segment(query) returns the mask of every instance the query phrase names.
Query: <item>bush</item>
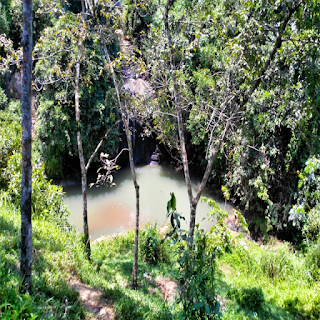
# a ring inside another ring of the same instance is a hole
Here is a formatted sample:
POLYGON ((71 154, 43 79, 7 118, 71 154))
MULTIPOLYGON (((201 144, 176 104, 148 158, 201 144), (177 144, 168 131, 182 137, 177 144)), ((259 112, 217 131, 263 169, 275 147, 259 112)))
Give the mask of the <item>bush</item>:
POLYGON ((307 268, 310 273, 311 277, 315 280, 320 280, 320 237, 319 237, 317 242, 315 242, 311 245, 309 247, 308 251, 306 255, 306 264, 307 268))
POLYGON ((240 306, 251 310, 257 312, 261 310, 263 306, 265 301, 263 292, 261 288, 247 288, 235 289, 233 288, 228 291, 227 296, 229 298, 235 299, 240 306))
POLYGON ((163 239, 162 239, 156 223, 153 226, 150 222, 140 231, 140 244, 139 242, 140 254, 142 260, 152 265, 156 265, 160 262, 169 262, 169 256, 167 242, 163 239))
MULTIPOLYGON (((0 109, 6 108, 4 107, 7 105, 8 101, 7 97, 3 89, 0 86, 0 109)), ((0 5, 0 18, 1 16, 1 3, 0 5)), ((1 22, 1 17, 0 20, 1 22)))
POLYGON ((311 157, 306 161, 306 165, 302 172, 297 172, 299 175, 299 191, 295 194, 296 204, 291 209, 289 213, 289 219, 295 227, 302 230, 305 237, 309 240, 315 240, 319 234, 320 228, 320 159, 316 157, 311 157))
POLYGON ((168 202, 167 207, 168 217, 170 217, 172 231, 169 235, 171 238, 172 245, 176 245, 178 249, 178 257, 177 262, 180 272, 178 280, 180 284, 179 289, 180 295, 179 299, 183 308, 182 319, 215 319, 219 311, 219 304, 216 300, 215 293, 216 293, 215 282, 215 256, 210 250, 208 243, 208 234, 199 228, 198 223, 195 227, 193 239, 188 236, 188 231, 181 229, 180 219, 184 219, 176 210, 176 200, 175 195, 171 192, 171 198, 168 202))
POLYGON ((3 170, 7 167, 9 158, 13 155, 16 150, 21 150, 21 135, 20 114, 19 101, 14 101, 9 104, 8 109, 0 111, 0 188, 6 188, 8 181, 7 177, 3 174, 3 170))
POLYGON ((182 242, 180 248, 180 255, 178 260, 180 271, 180 275, 179 279, 180 285, 179 289, 180 293, 180 299, 183 305, 184 317, 186 319, 215 319, 219 309, 219 303, 216 301, 215 292, 215 255, 209 252, 208 241, 208 235, 196 226, 193 245, 192 247, 190 243, 182 242))
MULTIPOLYGON (((67 207, 63 202, 64 194, 62 187, 51 184, 51 182, 46 179, 44 172, 44 166, 39 164, 37 166, 34 162, 32 176, 32 213, 38 218, 46 219, 50 218, 64 225, 68 224, 68 219, 69 213, 67 207)), ((2 179, 6 180, 7 184, 7 190, 6 192, 10 200, 14 203, 16 207, 20 207, 21 181, 21 154, 15 152, 8 160, 7 168, 4 169, 2 175, 2 179)))

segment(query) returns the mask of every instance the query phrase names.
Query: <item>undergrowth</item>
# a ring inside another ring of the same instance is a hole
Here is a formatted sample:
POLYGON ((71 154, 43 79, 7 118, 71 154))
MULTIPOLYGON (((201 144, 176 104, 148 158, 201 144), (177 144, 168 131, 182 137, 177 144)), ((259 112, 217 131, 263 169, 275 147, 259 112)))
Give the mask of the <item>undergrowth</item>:
POLYGON ((320 287, 318 273, 314 272, 316 268, 313 261, 320 252, 316 244, 306 254, 294 251, 288 243, 272 243, 263 247, 240 238, 238 238, 232 251, 219 257, 220 274, 219 283, 220 291, 226 300, 226 309, 223 319, 320 319, 319 292, 320 287))
POLYGON ((20 212, 11 204, 1 198, 0 203, 0 281, 0 319, 57 319, 61 318, 70 319, 84 319, 85 313, 77 298, 78 294, 68 287, 67 281, 72 271, 76 274, 85 274, 84 270, 88 270, 92 267, 86 262, 83 252, 83 246, 75 232, 71 229, 64 233, 56 223, 40 220, 33 220, 33 294, 21 294, 19 290, 21 283, 19 272, 20 246, 20 212))
MULTIPOLYGON (((86 259, 82 240, 71 227, 36 215, 33 220, 33 290, 32 295, 20 293, 19 261, 20 257, 20 212, 1 194, 0 207, 0 319, 88 319, 89 316, 78 301, 78 294, 68 286, 68 280, 77 279, 92 287, 99 288, 107 299, 112 302, 117 319, 183 319, 183 306, 178 292, 175 299, 165 300, 158 281, 175 280, 178 289, 181 283, 181 260, 178 265, 177 246, 170 248, 155 226, 147 226, 141 233, 141 247, 138 273, 139 285, 137 290, 131 288, 134 247, 134 231, 111 237, 92 246, 92 258, 91 265, 86 259), (160 249, 164 252, 160 256, 156 254, 160 249), (145 259, 146 251, 152 259, 145 259), (155 241, 150 245, 151 238, 155 241)), ((229 238, 227 248, 222 243, 224 237, 215 232, 206 235, 213 251, 217 250, 216 258, 217 266, 214 278, 216 297, 220 304, 220 318, 226 320, 269 319, 273 320, 296 319, 320 319, 319 279, 320 241, 310 244, 306 252, 295 251, 290 244, 273 241, 263 247, 253 243, 240 236, 229 238)))

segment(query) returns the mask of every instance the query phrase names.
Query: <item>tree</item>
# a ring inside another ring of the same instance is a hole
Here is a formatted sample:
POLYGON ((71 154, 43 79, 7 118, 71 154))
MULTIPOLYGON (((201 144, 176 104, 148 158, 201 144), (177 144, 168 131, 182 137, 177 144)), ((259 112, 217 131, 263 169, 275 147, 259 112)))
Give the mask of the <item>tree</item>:
MULTIPOLYGON (((100 51, 97 42, 97 34, 94 29, 94 27, 90 27, 89 17, 86 13, 78 14, 69 13, 62 14, 54 27, 45 29, 44 34, 40 39, 36 48, 38 53, 36 69, 38 87, 56 85, 63 82, 67 88, 74 81, 74 98, 77 138, 77 146, 81 172, 81 180, 83 200, 83 216, 84 240, 88 257, 90 259, 91 253, 87 212, 87 173, 91 163, 96 155, 103 142, 117 123, 113 124, 107 131, 94 150, 89 156, 86 164, 83 143, 83 126, 81 122, 81 117, 80 96, 83 92, 83 88, 91 87, 94 80, 100 81, 104 71, 104 67, 100 58, 96 51, 100 51), (62 48, 65 43, 66 47, 62 48), (88 18, 84 18, 85 14, 88 18)), ((68 89, 63 90, 58 103, 71 103, 66 98, 68 95, 68 89)))
MULTIPOLYGON (((128 109, 126 111, 126 105, 123 105, 118 84, 116 77, 106 45, 104 45, 105 54, 110 68, 114 83, 116 91, 121 115, 123 124, 125 128, 125 132, 128 145, 130 166, 134 185, 136 193, 136 218, 135 239, 135 243, 134 256, 132 278, 133 281, 132 284, 134 288, 137 288, 137 283, 138 261, 138 255, 139 249, 138 251, 139 241, 139 228, 140 206, 140 201, 139 186, 137 181, 135 168, 133 158, 133 148, 130 129, 129 128, 129 121, 130 121, 128 109)), ((102 39, 104 34, 101 34, 102 39)))
POLYGON ((189 236, 193 239, 197 205, 218 157, 222 152, 226 142, 231 138, 237 127, 241 126, 241 116, 252 99, 262 81, 271 77, 276 67, 274 60, 282 45, 283 40, 293 16, 302 2, 294 1, 289 4, 280 4, 279 8, 259 3, 258 9, 251 2, 245 7, 239 2, 223 3, 224 9, 209 1, 200 2, 196 5, 188 2, 168 0, 163 11, 163 26, 158 20, 150 32, 157 37, 158 49, 153 46, 153 50, 145 50, 149 65, 152 65, 155 71, 151 70, 154 83, 162 82, 157 91, 160 109, 155 120, 156 128, 173 135, 170 141, 175 141, 182 161, 190 206, 190 215, 189 236), (206 163, 201 183, 195 196, 192 193, 186 136, 195 145, 200 145, 205 148, 206 163), (211 52, 212 61, 205 61, 202 55, 211 52), (178 132, 178 140, 174 140, 174 132, 178 132), (169 116, 175 113, 174 122, 169 116), (251 47, 252 42, 256 46, 254 51, 251 47), (256 29, 255 24, 262 24, 256 29), (164 35, 167 42, 162 41, 164 35), (259 41, 261 45, 257 48, 259 41))
MULTIPOLYGON (((130 113, 125 98, 126 97, 122 98, 120 88, 107 47, 107 42, 105 36, 106 32, 107 34, 106 25, 111 24, 111 18, 112 12, 113 14, 113 19, 119 15, 119 9, 111 2, 103 6, 104 10, 101 10, 100 14, 104 17, 99 21, 97 16, 95 16, 96 21, 101 23, 98 25, 100 37, 106 59, 107 64, 110 70, 114 86, 116 93, 120 113, 122 121, 125 131, 126 138, 128 146, 129 156, 129 160, 132 177, 136 195, 136 216, 135 239, 134 256, 132 276, 132 286, 137 289, 138 273, 138 267, 139 245, 139 229, 140 207, 140 200, 139 185, 137 179, 135 167, 133 157, 133 147, 130 129, 129 127, 130 117, 130 113), (103 19, 107 18, 108 23, 103 19), (115 12, 111 11, 115 8, 115 12)), ((91 13, 94 17, 95 12, 91 11, 91 13)), ((114 20, 114 25, 117 26, 116 20, 114 20)), ((121 53, 122 54, 125 58, 125 53, 121 53)))
POLYGON ((31 211, 32 174, 31 155, 32 132, 31 109, 32 65, 32 49, 33 45, 32 28, 32 0, 24 0, 23 5, 23 32, 22 36, 23 56, 23 67, 22 90, 21 96, 22 150, 22 167, 21 190, 21 248, 20 271, 22 279, 22 290, 29 292, 31 291, 32 283, 32 234, 31 211))

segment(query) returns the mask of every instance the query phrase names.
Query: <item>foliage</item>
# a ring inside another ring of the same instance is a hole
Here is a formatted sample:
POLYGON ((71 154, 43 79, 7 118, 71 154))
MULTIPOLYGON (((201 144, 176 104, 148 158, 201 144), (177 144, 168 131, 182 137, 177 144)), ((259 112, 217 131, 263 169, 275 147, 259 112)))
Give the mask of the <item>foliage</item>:
POLYGON ((9 30, 9 22, 8 11, 8 7, 9 1, 5 0, 4 1, 0 3, 0 34, 7 33, 9 30))
MULTIPOLYGON (((37 112, 38 123, 37 134, 39 141, 39 149, 46 165, 45 170, 50 177, 62 177, 67 164, 78 155, 76 135, 76 125, 74 111, 74 87, 73 83, 75 63, 78 50, 79 37, 83 37, 81 68, 80 94, 82 139, 85 159, 89 159, 99 141, 103 138, 106 131, 114 122, 116 117, 113 101, 108 98, 110 87, 110 82, 108 70, 105 66, 104 56, 97 32, 91 29, 76 15, 66 12, 56 22, 52 27, 47 27, 43 32, 37 44, 35 50, 39 60, 35 67, 35 72, 39 89, 45 88, 37 112), (60 49, 63 43, 68 47, 64 50, 60 49), (41 56, 49 56, 51 59, 42 59, 41 56)), ((112 130, 108 140, 103 142, 101 148, 112 155, 116 147, 116 130, 112 130)), ((112 53, 116 50, 114 46, 112 53)))
POLYGON ((21 149, 21 136, 20 113, 20 108, 19 102, 15 101, 11 101, 7 108, 4 110, 0 110, 0 188, 4 188, 7 186, 8 180, 6 176, 4 175, 4 171, 8 164, 9 159, 16 151, 21 149))
POLYGON ((182 319, 215 319, 219 309, 219 304, 216 300, 215 277, 215 255, 210 250, 208 244, 208 235, 196 225, 196 229, 194 235, 194 239, 188 238, 188 232, 180 228, 180 220, 181 216, 176 212, 176 200, 174 194, 171 192, 171 198, 168 202, 167 209, 169 215, 173 230, 170 235, 172 244, 178 246, 178 256, 177 261, 180 271, 178 279, 180 285, 179 290, 180 293, 179 300, 182 303, 183 309, 182 319))
MULTIPOLYGON (((33 162, 32 185, 32 210, 33 216, 35 216, 39 219, 52 219, 59 222, 62 225, 68 225, 68 220, 69 212, 66 205, 63 203, 64 193, 61 187, 55 185, 48 181, 44 173, 44 165, 40 165, 36 158, 33 162)), ((2 174, 2 179, 6 181, 7 187, 6 193, 9 197, 10 201, 18 207, 20 206, 21 180, 21 154, 17 153, 14 153, 9 159, 7 165, 2 174)))
MULTIPOLYGON (((69 214, 66 206, 63 202, 64 194, 61 187, 55 185, 46 179, 44 172, 44 165, 38 167, 34 167, 32 182, 33 187, 32 198, 32 208, 33 214, 38 216, 38 218, 47 219, 54 217, 62 222, 66 222, 69 214)), ((9 181, 7 193, 9 194, 11 201, 18 205, 20 201, 20 184, 21 176, 19 170, 21 166, 21 156, 18 154, 14 154, 10 159, 7 169, 5 170, 5 174, 9 181)))
POLYGON ((0 111, 2 108, 3 110, 6 105, 7 105, 8 101, 7 97, 3 89, 0 86, 0 111))
POLYGON ((220 208, 216 201, 209 199, 205 197, 202 197, 201 202, 206 201, 212 209, 208 213, 209 220, 212 219, 216 219, 216 222, 210 231, 208 241, 208 246, 212 252, 219 255, 225 252, 230 252, 232 247, 232 237, 228 228, 225 222, 225 218, 229 216, 225 211, 220 208))
MULTIPOLYGON (((18 101, 11 101, 6 109, 0 111, 0 182, 1 189, 6 192, 8 199, 18 207, 20 206, 21 178, 21 135, 20 112, 20 106, 18 101)), ((32 182, 33 186, 32 199, 32 208, 33 214, 42 219, 46 218, 57 219, 64 225, 67 223, 69 213, 66 206, 63 202, 64 194, 61 187, 51 184, 47 179, 44 173, 44 167, 39 160, 36 151, 33 161, 33 171, 32 182)))
POLYGON ((311 278, 312 276, 313 281, 319 281, 320 279, 320 237, 318 233, 318 236, 317 241, 315 241, 309 245, 306 255, 306 261, 307 269, 310 274, 311 278))
POLYGON ((152 265, 156 265, 160 262, 165 263, 169 262, 168 243, 163 239, 162 239, 156 223, 153 225, 149 223, 140 231, 139 244, 140 255, 142 260, 152 265))
POLYGON ((296 200, 296 204, 291 209, 289 213, 290 214, 289 219, 293 225, 302 230, 305 237, 313 240, 317 238, 319 234, 320 228, 320 159, 313 156, 307 160, 306 165, 302 172, 298 171, 299 178, 298 191, 294 196, 296 200))
MULTIPOLYGON (((319 4, 313 1, 306 1, 297 7, 286 28, 281 45, 263 77, 262 81, 239 114, 234 116, 236 108, 250 91, 252 84, 257 80, 273 49, 278 32, 289 11, 297 5, 298 1, 285 2, 263 1, 222 1, 218 3, 204 0, 191 2, 175 0, 170 10, 169 22, 174 44, 174 57, 185 131, 187 139, 187 151, 193 154, 192 161, 196 169, 205 167, 210 153, 218 142, 229 118, 232 127, 218 156, 210 179, 217 185, 223 184, 233 201, 239 200, 246 209, 257 213, 267 221, 268 229, 283 230, 291 226, 288 219, 293 200, 290 195, 296 191, 298 182, 295 172, 301 168, 308 157, 319 152, 318 136, 319 128, 319 114, 317 108, 319 97, 319 61, 320 53, 318 44, 319 4)), ((160 140, 179 154, 175 116, 174 102, 172 98, 172 74, 162 19, 162 12, 160 6, 152 16, 152 22, 141 41, 140 50, 150 71, 150 80, 155 92, 155 98, 151 106, 155 129, 160 140)))
MULTIPOLYGON (((228 213, 219 207, 218 203, 214 200, 203 197, 201 199, 202 202, 206 202, 211 208, 211 209, 208 213, 209 220, 215 220, 215 223, 209 233, 208 241, 208 245, 211 252, 215 254, 220 255, 227 252, 231 252, 232 248, 234 244, 233 238, 231 234, 225 221, 226 218, 228 218, 228 213)), ((245 219, 241 213, 237 209, 232 212, 235 216, 235 221, 239 229, 240 227, 244 232, 249 233, 248 226, 245 219)))
POLYGON ((147 31, 149 27, 149 25, 152 21, 152 17, 156 9, 156 4, 152 1, 147 1, 143 0, 138 2, 133 0, 125 0, 124 3, 125 13, 124 11, 125 26, 125 30, 124 30, 126 34, 131 36, 132 40, 135 42, 139 42, 139 37, 147 31))

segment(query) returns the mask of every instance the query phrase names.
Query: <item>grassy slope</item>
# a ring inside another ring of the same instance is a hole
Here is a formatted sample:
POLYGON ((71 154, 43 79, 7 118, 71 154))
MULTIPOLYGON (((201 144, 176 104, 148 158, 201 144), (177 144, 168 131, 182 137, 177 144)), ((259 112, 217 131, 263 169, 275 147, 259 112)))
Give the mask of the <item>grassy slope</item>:
POLYGON ((222 295, 227 301, 227 306, 225 314, 225 319, 272 319, 276 320, 293 319, 320 319, 320 284, 311 277, 308 269, 305 256, 301 254, 293 252, 287 244, 271 244, 262 249, 258 245, 242 239, 236 239, 236 247, 232 253, 226 254, 220 257, 218 262, 219 270, 218 282, 220 291, 222 295), (248 251, 242 247, 244 243, 248 245, 248 251), (247 308, 248 304, 252 308, 247 308))
POLYGON ((0 319, 84 319, 89 317, 78 301, 78 294, 68 287, 68 280, 74 277, 91 286, 102 289, 106 297, 113 300, 118 319, 172 319, 175 307, 163 302, 159 288, 153 282, 159 276, 166 277, 174 272, 165 264, 161 264, 156 267, 152 267, 140 261, 139 268, 140 290, 134 290, 130 287, 133 256, 134 234, 130 233, 119 236, 94 246, 92 252, 92 264, 88 263, 85 257, 81 238, 71 229, 64 230, 52 222, 41 220, 33 220, 33 285, 34 291, 32 296, 19 294, 20 222, 20 213, 16 208, 2 199, 0 205, 0 319), (148 281, 143 275, 145 272, 152 278, 148 281))
POLYGON ((86 274, 85 269, 90 270, 91 268, 85 260, 82 251, 82 245, 74 231, 62 232, 58 226, 51 222, 37 220, 33 221, 33 282, 34 292, 32 296, 19 294, 19 290, 20 278, 19 280, 20 236, 20 219, 19 212, 11 205, 2 200, 0 204, 0 241, 1 245, 0 250, 0 311, 2 319, 58 319, 64 317, 68 319, 80 319, 84 317, 84 312, 77 299, 78 294, 68 288, 67 280, 71 272, 79 274, 86 274))
MULTIPOLYGON (((0 212, 0 319, 83 319, 88 318, 77 299, 78 295, 68 287, 67 282, 70 278, 74 277, 91 286, 101 288, 107 298, 112 299, 118 319, 177 319, 180 307, 171 302, 164 302, 159 289, 153 281, 158 277, 169 277, 174 278, 178 271, 169 263, 150 266, 140 261, 139 268, 140 287, 137 291, 130 288, 133 255, 134 237, 133 232, 117 236, 93 246, 91 265, 86 261, 81 240, 73 230, 63 230, 54 223, 42 220, 33 220, 33 237, 34 249, 33 280, 34 292, 33 297, 19 294, 19 241, 20 225, 19 212, 12 206, 2 200, 0 212), (147 279, 144 274, 152 278, 147 279)), ((320 319, 320 306, 319 283, 310 277, 305 257, 291 251, 287 245, 281 245, 276 251, 271 247, 266 250, 248 241, 249 251, 242 248, 244 239, 236 239, 233 252, 219 256, 217 283, 219 293, 226 304, 223 313, 223 319, 320 319)))

